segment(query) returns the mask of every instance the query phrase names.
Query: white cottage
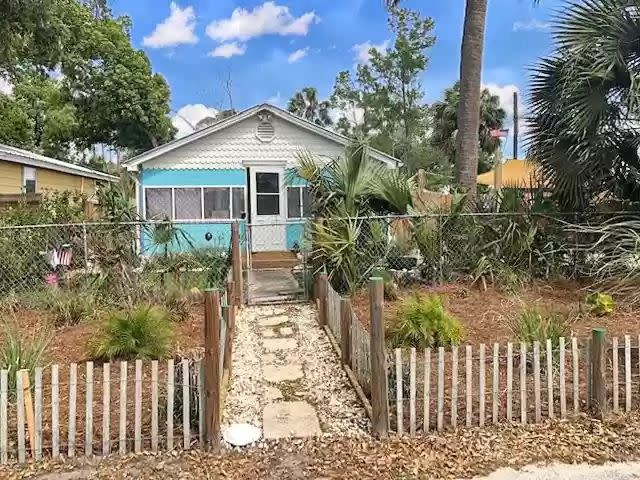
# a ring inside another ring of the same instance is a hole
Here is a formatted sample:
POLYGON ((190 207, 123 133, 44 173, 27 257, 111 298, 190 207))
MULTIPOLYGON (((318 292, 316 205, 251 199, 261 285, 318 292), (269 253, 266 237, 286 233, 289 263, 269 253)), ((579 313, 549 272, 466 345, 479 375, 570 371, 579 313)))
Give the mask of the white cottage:
MULTIPOLYGON (((184 222, 182 228, 190 235, 196 247, 229 245, 230 221, 238 220, 251 226, 251 251, 281 251, 294 249, 301 239, 305 217, 309 214, 305 182, 290 173, 297 163, 296 152, 307 150, 319 158, 329 161, 342 155, 350 139, 269 104, 263 104, 248 109, 201 130, 153 149, 125 162, 126 169, 138 173, 138 208, 145 219, 169 218, 178 223, 184 222)), ((396 158, 371 148, 369 152, 371 157, 393 168, 400 164, 396 158)))

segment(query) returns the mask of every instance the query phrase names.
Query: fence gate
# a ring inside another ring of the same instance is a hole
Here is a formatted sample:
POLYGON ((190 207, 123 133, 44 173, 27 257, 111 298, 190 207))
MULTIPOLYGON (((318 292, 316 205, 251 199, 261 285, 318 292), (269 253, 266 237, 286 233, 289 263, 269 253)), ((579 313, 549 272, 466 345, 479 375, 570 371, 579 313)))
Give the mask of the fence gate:
POLYGON ((246 259, 245 268, 247 283, 247 300, 250 305, 304 301, 310 297, 311 274, 307 260, 308 256, 308 243, 306 239, 307 223, 305 219, 275 223, 252 223, 246 225, 246 259))

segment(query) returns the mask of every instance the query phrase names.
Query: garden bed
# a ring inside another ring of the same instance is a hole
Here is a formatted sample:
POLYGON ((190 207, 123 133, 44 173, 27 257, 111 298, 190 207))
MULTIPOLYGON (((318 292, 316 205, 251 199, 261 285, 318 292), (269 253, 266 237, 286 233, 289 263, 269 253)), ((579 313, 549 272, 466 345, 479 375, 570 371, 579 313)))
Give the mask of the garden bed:
MULTIPOLYGON (((88 320, 77 325, 73 326, 55 327, 51 313, 43 310, 21 309, 13 313, 3 313, 3 318, 16 326, 20 335, 26 339, 33 339, 45 331, 50 338, 44 352, 44 364, 68 364, 74 362, 78 363, 90 360, 88 346, 90 340, 98 330, 100 323, 99 319, 88 320)), ((204 307, 199 304, 193 304, 190 309, 190 316, 182 322, 174 322, 174 336, 170 356, 191 356, 194 351, 203 348, 203 324, 204 307)), ((6 340, 4 334, 0 334, 0 346, 6 340)))
MULTIPOLYGON (((477 287, 466 284, 446 284, 439 286, 423 286, 400 290, 398 301, 385 301, 384 315, 387 326, 393 321, 396 310, 403 298, 416 293, 441 295, 447 311, 456 316, 463 326, 462 344, 488 344, 515 340, 511 325, 514 317, 526 307, 537 307, 545 311, 569 315, 572 335, 582 337, 588 336, 593 327, 606 327, 608 336, 621 336, 627 334, 640 333, 640 306, 632 306, 617 298, 614 312, 610 315, 600 318, 590 314, 585 310, 584 301, 586 293, 577 282, 537 282, 514 293, 508 293, 492 287, 484 291, 477 287)), ((363 289, 352 297, 352 306, 360 322, 367 328, 369 327, 369 299, 367 290, 363 289)))

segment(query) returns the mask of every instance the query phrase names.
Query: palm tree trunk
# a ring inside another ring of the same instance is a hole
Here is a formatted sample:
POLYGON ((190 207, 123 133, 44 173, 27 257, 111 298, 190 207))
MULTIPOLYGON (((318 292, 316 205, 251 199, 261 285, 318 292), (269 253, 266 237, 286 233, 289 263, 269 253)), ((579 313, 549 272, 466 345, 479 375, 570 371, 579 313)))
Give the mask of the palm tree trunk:
POLYGON ((485 23, 487 8, 487 0, 466 0, 466 5, 460 67, 460 98, 457 117, 458 127, 458 132, 456 140, 456 167, 458 183, 471 197, 475 197, 476 189, 478 158, 481 82, 482 64, 485 23))

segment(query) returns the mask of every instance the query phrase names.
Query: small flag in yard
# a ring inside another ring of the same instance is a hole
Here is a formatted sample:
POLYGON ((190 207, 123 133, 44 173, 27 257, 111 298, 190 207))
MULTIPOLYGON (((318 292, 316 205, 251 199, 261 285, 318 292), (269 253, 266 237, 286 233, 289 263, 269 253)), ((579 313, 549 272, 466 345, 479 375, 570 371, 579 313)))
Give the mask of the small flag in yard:
POLYGON ((503 138, 508 136, 509 130, 507 129, 494 129, 490 130, 490 137, 493 138, 503 138))

